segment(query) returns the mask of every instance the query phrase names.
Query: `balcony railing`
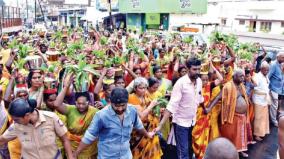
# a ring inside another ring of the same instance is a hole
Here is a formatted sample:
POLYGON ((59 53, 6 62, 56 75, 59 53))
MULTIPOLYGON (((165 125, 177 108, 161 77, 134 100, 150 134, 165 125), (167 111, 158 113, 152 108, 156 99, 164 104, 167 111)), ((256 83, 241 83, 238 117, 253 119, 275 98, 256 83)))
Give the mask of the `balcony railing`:
POLYGON ((10 27, 21 26, 22 24, 22 19, 20 18, 2 18, 1 20, 0 18, 0 23, 2 28, 6 28, 10 27))

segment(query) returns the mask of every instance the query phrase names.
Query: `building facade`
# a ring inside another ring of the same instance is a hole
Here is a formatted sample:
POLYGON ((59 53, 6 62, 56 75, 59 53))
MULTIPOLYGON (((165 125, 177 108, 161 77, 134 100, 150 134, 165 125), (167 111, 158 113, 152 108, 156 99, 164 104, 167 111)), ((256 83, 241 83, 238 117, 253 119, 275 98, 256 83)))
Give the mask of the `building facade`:
POLYGON ((144 31, 148 29, 152 29, 167 30, 172 28, 175 24, 174 19, 180 16, 188 15, 186 16, 189 17, 194 15, 205 14, 207 11, 207 0, 174 0, 176 1, 170 0, 152 0, 149 4, 149 0, 119 0, 119 12, 126 14, 126 24, 127 28, 133 30, 144 31))
POLYGON ((233 32, 247 32, 259 34, 271 34, 284 35, 284 16, 284 12, 283 8, 284 4, 284 0, 262 0, 258 1, 254 0, 231 0, 227 1, 223 0, 208 0, 208 14, 209 14, 217 18, 220 24, 220 29, 224 31, 233 32))

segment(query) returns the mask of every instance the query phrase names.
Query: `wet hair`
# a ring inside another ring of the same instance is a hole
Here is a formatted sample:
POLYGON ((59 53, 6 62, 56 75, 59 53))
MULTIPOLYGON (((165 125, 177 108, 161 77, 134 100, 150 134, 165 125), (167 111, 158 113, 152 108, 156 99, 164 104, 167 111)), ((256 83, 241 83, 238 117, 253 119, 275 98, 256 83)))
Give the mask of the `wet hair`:
POLYGON ((182 70, 187 68, 183 65, 181 65, 178 69, 178 73, 181 73, 182 70))
POLYGON ((134 73, 138 70, 142 71, 140 67, 134 67, 133 70, 134 73))
POLYGON ((148 84, 150 88, 151 87, 155 84, 160 82, 159 81, 158 79, 154 77, 150 77, 148 80, 148 84))
POLYGON ((35 74, 33 73, 38 73, 38 70, 40 74, 44 74, 43 73, 41 70, 37 69, 31 69, 28 75, 27 80, 28 87, 29 89, 32 85, 32 76, 35 74))
POLYGON ((200 66, 201 65, 201 61, 198 59, 194 57, 195 58, 190 58, 190 59, 186 61, 186 65, 189 70, 192 66, 200 66))
POLYGON ((90 101, 90 96, 88 92, 76 92, 75 95, 75 100, 78 101, 76 100, 80 97, 84 97, 88 100, 86 101, 90 101))
POLYGON ((116 83, 119 79, 120 81, 120 79, 124 81, 124 80, 123 76, 115 76, 114 79, 114 83, 116 83))
POLYGON ((27 100, 20 98, 16 98, 15 100, 11 102, 9 106, 8 111, 11 116, 18 117, 24 117, 27 113, 31 113, 34 112, 35 109, 37 105, 37 101, 33 99, 29 99, 27 100))
POLYGON ((43 93, 43 101, 46 102, 50 96, 55 94, 56 95, 58 94, 56 93, 43 93))
POLYGON ((153 71, 154 75, 159 69, 160 71, 161 67, 156 65, 154 66, 153 67, 153 71))
POLYGON ((112 85, 114 85, 114 83, 110 83, 112 84, 103 84, 103 91, 107 91, 110 87, 112 85))
POLYGON ((124 88, 114 88, 116 89, 112 90, 110 97, 110 99, 111 103, 116 104, 127 103, 129 98, 129 94, 128 91, 124 88))

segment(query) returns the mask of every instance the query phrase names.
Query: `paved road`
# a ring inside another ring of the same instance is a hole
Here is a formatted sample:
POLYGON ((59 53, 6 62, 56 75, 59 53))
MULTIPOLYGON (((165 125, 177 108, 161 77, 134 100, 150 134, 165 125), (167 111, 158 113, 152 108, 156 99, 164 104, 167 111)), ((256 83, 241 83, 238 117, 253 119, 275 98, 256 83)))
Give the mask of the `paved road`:
POLYGON ((250 146, 249 147, 249 152, 248 150, 249 158, 250 159, 275 159, 279 158, 277 154, 278 148, 278 131, 277 127, 271 125, 270 132, 270 134, 265 137, 262 141, 250 146))

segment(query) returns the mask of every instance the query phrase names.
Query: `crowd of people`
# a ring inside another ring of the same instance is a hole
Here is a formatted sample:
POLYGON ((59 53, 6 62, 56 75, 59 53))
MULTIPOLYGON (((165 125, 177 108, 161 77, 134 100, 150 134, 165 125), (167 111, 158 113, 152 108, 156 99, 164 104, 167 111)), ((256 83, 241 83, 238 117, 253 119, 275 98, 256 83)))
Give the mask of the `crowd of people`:
POLYGON ((237 159, 241 156, 248 158, 248 145, 260 142, 270 133, 271 127, 278 127, 279 152, 280 158, 284 158, 284 52, 278 52, 275 60, 268 56, 265 49, 258 43, 253 44, 257 49, 253 54, 253 61, 239 57, 232 46, 225 41, 212 41, 210 45, 202 45, 190 40, 185 41, 179 34, 171 34, 167 36, 157 33, 146 32, 139 35, 137 31, 128 30, 104 31, 97 32, 94 28, 89 28, 88 36, 84 36, 84 31, 80 28, 72 29, 65 27, 54 31, 46 31, 36 30, 28 32, 18 32, 12 39, 5 35, 1 36, 0 67, 0 159, 54 159, 65 158, 92 159, 96 158, 103 159, 109 158, 116 159, 164 159, 168 158, 189 159, 218 159, 222 158, 237 159), (177 150, 169 152, 169 147, 177 150))

